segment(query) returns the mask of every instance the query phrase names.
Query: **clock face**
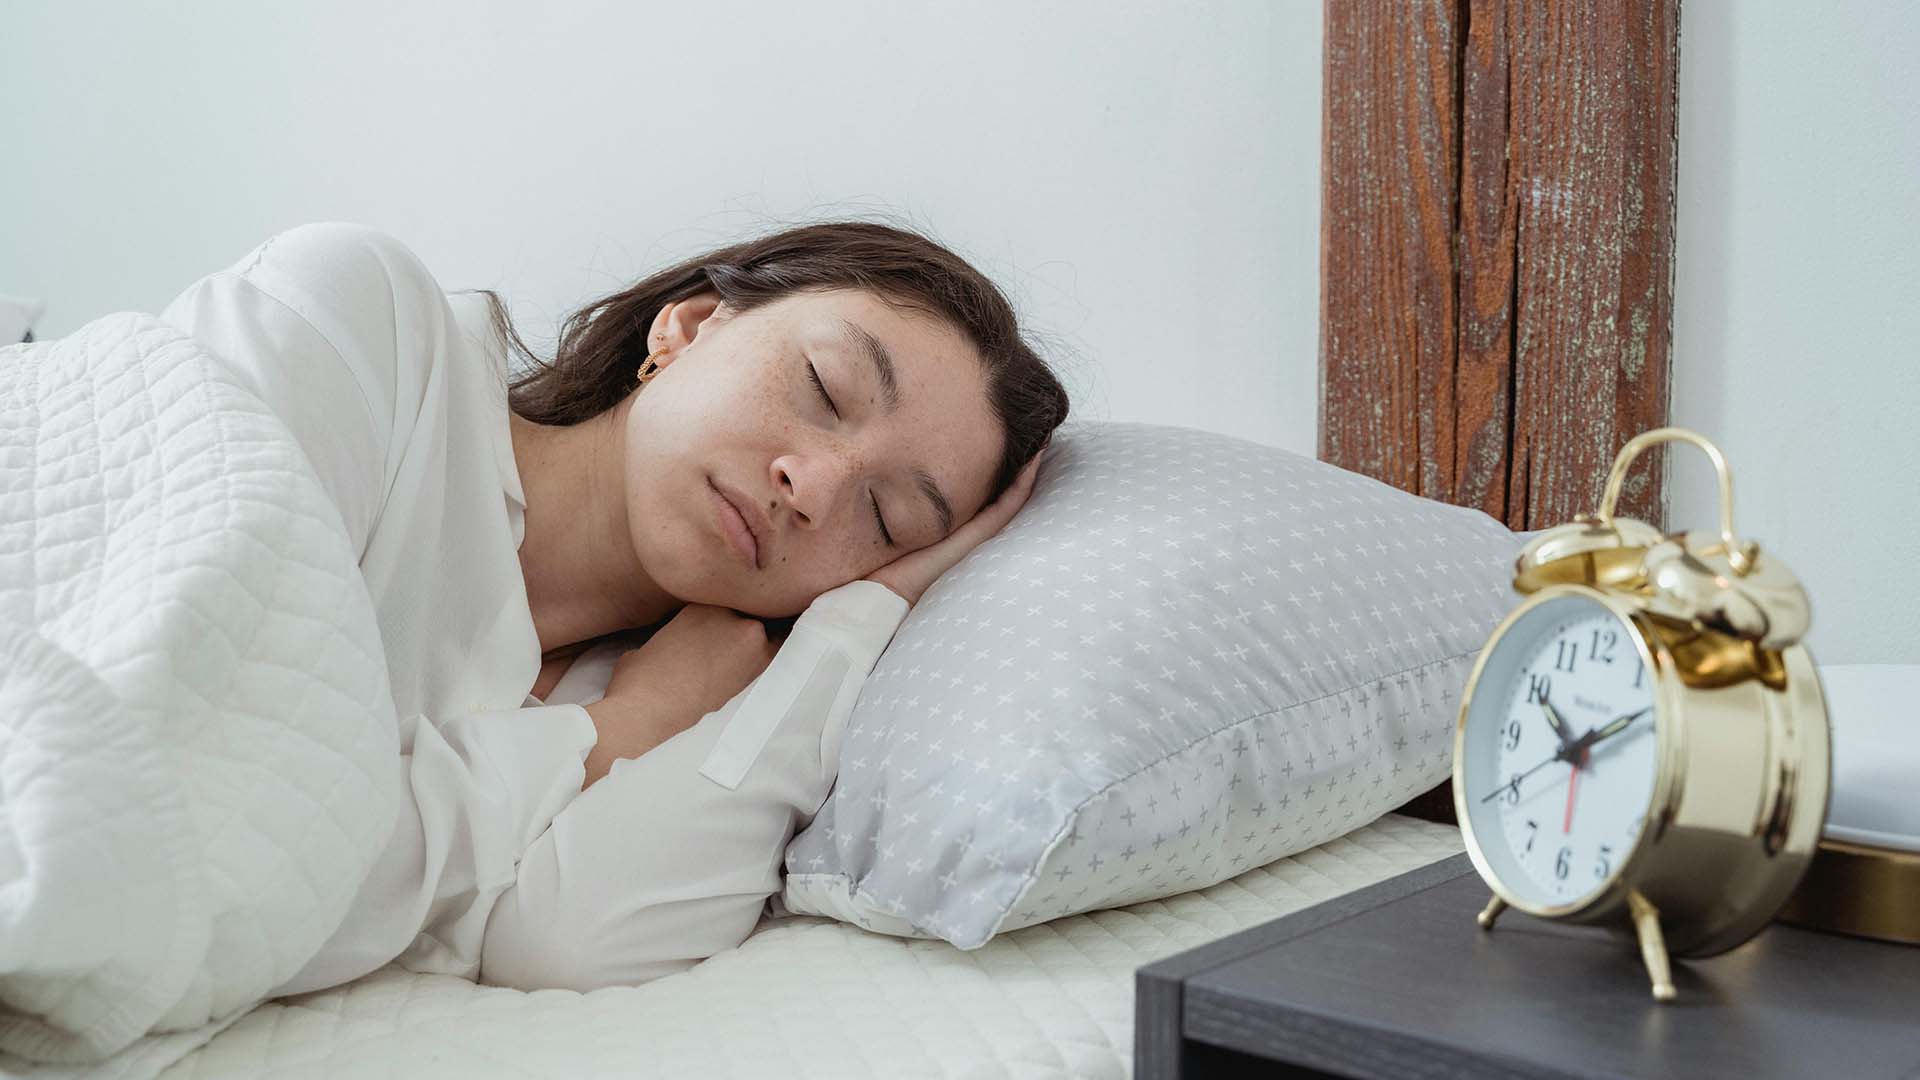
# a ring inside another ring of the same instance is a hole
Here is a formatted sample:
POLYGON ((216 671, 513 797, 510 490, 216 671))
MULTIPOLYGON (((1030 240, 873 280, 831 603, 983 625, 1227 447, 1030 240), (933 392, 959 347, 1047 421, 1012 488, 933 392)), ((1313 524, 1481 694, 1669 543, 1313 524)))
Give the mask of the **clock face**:
POLYGON ((1536 604, 1517 618, 1492 646, 1468 707, 1461 747, 1463 789, 1473 836, 1495 876, 1514 897, 1538 908, 1563 908, 1594 897, 1613 877, 1637 843, 1649 809, 1657 768, 1654 678, 1645 661, 1636 631, 1602 603, 1578 594, 1563 594, 1536 604))

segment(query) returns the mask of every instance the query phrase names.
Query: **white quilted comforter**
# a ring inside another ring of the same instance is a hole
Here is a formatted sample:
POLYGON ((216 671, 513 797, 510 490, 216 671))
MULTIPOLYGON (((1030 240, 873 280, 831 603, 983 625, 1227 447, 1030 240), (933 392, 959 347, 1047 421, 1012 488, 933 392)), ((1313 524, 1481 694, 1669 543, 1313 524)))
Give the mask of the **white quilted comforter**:
POLYGON ((162 1075, 161 1080, 333 1078, 635 1077, 707 1080, 1119 1079, 1131 1074, 1135 968, 1457 853, 1463 848, 1456 828, 1390 814, 1353 833, 1196 892, 1056 920, 997 936, 980 949, 964 952, 943 941, 892 937, 816 916, 767 919, 742 944, 682 972, 635 987, 529 993, 388 967, 345 986, 265 1003, 162 1075))
POLYGON ((64 339, 0 349, 0 1050, 34 1061, 127 1063, 164 1032, 191 1032, 247 1009, 302 966, 339 922, 394 822, 400 790, 397 728, 377 623, 344 526, 295 440, 276 415, 184 334, 148 315, 125 313, 100 318, 64 339))

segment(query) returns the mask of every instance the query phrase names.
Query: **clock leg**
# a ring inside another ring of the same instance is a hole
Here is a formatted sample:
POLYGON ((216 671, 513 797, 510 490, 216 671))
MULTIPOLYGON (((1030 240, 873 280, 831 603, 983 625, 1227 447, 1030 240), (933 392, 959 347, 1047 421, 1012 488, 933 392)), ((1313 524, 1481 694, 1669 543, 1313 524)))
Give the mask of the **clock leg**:
POLYGON ((1651 979, 1653 996, 1657 1001, 1666 1002, 1674 1000, 1676 992, 1671 976, 1670 963, 1659 924, 1657 909, 1637 891, 1629 891, 1628 900, 1644 961, 1651 979))
POLYGON ((1479 926, 1484 930, 1489 930, 1493 928, 1495 921, 1502 912, 1507 909, 1508 904, 1496 894, 1490 900, 1486 907, 1477 915, 1476 920, 1479 926))

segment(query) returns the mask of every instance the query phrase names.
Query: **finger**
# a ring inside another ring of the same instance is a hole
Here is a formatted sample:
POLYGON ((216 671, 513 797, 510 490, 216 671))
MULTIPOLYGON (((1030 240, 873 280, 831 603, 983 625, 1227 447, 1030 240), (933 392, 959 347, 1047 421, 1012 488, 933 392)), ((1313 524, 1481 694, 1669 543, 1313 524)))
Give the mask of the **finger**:
POLYGON ((1038 470, 1040 462, 1039 457, 1032 458, 1023 471, 1022 479, 1030 486, 1037 481, 1038 470))
POLYGON ((978 539, 983 540, 999 533, 1024 506, 1027 501, 1026 493, 1022 492, 1017 497, 1000 500, 990 507, 981 511, 976 517, 978 539))
POLYGON ((941 542, 963 542, 976 543, 980 541, 967 539, 983 532, 988 536, 992 535, 1024 505, 1037 472, 1038 458, 1036 455, 1016 476, 1013 482, 993 501, 980 509, 967 521, 941 542))
MULTIPOLYGON (((1025 504, 1032 492, 1037 474, 1037 458, 1029 462, 1017 476, 1014 481, 988 509, 997 517, 1001 518, 1003 523, 1011 518, 1025 504)), ((987 513, 983 509, 982 516, 987 513)))
POLYGON ((1015 510, 1023 504, 1031 494, 1037 482, 1037 457, 1025 467, 1005 494, 1015 510))
POLYGON ((1030 489, 1037 476, 1038 457, 1028 462, 1015 477, 1013 481, 995 502, 996 507, 1006 503, 1018 496, 1015 494, 1030 489))

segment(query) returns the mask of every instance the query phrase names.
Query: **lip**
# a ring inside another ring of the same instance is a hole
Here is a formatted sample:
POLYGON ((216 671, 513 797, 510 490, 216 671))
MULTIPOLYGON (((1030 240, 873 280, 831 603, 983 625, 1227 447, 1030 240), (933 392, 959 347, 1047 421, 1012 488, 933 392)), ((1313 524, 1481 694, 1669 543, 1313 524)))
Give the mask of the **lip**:
POLYGON ((753 522, 741 509, 741 503, 736 495, 722 488, 710 478, 709 485, 714 494, 716 503, 715 513, 730 546, 750 567, 760 569, 760 535, 753 526, 753 522))

